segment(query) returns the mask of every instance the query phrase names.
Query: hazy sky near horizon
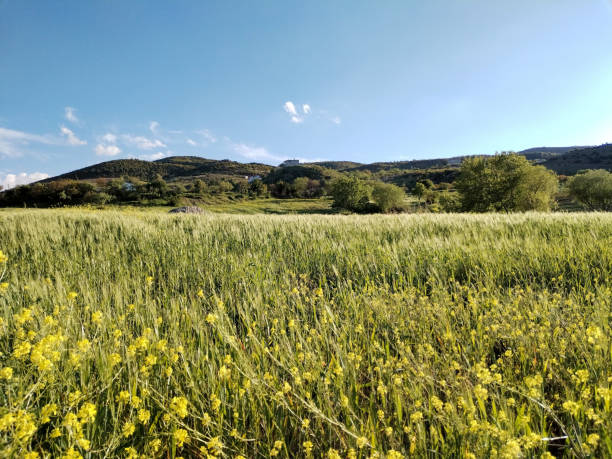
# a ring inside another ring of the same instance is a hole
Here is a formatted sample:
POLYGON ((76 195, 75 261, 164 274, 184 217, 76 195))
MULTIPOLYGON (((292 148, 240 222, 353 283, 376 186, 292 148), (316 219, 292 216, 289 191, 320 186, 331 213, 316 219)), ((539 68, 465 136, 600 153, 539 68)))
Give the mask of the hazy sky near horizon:
POLYGON ((0 0, 0 183, 9 186, 112 159, 129 158, 154 159, 172 155, 195 155, 211 158, 277 164, 287 157, 314 160, 390 161, 489 153, 540 146, 590 145, 612 142, 612 0, 446 0, 324 1, 68 0, 64 1, 0 0))

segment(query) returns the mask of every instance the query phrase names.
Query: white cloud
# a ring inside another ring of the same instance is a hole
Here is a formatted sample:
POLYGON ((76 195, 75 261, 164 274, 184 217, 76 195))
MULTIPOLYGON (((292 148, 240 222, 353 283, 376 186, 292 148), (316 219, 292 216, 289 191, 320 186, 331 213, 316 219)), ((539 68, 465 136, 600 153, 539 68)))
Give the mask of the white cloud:
POLYGON ((292 101, 286 101, 283 107, 286 112, 292 115, 297 115, 297 111, 292 101))
POLYGON ((341 118, 337 116, 335 116, 330 119, 330 121, 331 121, 336 124, 341 124, 341 118))
POLYGON ((282 161, 286 159, 286 157, 280 157, 270 153, 266 148, 262 147, 256 147, 252 146, 242 143, 232 143, 232 149, 237 153, 242 156, 251 160, 270 161, 282 161))
POLYGON ((204 137, 208 142, 212 143, 216 143, 217 139, 215 135, 209 130, 208 129, 204 129, 204 130, 197 131, 197 133, 204 137))
POLYGON ((0 176, 0 186, 1 184, 4 190, 9 189, 19 185, 22 185, 42 180, 49 177, 49 174, 40 172, 28 173, 23 172, 18 174, 7 174, 3 177, 0 176))
POLYGON ((60 129, 62 135, 67 137, 68 144, 73 146, 86 145, 87 141, 82 140, 77 137, 74 133, 73 131, 62 125, 60 129))
POLYGON ((158 134, 157 129, 159 127, 159 123, 156 121, 151 121, 149 125, 149 128, 152 133, 156 135, 158 134))
POLYGON ((186 143, 187 143, 192 146, 197 146, 197 143, 193 140, 190 138, 189 137, 186 141, 186 143))
POLYGON ((150 139, 143 136, 132 136, 127 134, 122 136, 123 140, 127 143, 135 146, 140 149, 144 150, 148 150, 156 148, 163 148, 167 146, 164 143, 157 139, 150 139))
POLYGON ((111 133, 108 133, 103 136, 102 135, 102 140, 107 143, 116 143, 117 139, 117 137, 116 135, 111 133))
POLYGON ((295 104, 291 101, 286 101, 282 108, 290 115, 290 121, 295 124, 299 124, 305 121, 306 117, 312 114, 312 107, 308 104, 301 104, 301 114, 297 109, 295 104))
POLYGON ((161 159, 169 155, 165 154, 167 153, 160 152, 158 152, 153 154, 147 155, 140 155, 139 158, 140 159, 144 160, 153 161, 161 159))
POLYGON ((229 143, 230 148, 239 155, 252 161, 259 161, 267 163, 279 163, 288 159, 298 159, 302 162, 313 162, 326 161, 326 158, 309 158, 283 155, 282 156, 271 153, 264 147, 259 147, 240 142, 233 142, 229 137, 224 137, 224 140, 229 143))
POLYGON ((121 149, 115 145, 107 145, 103 144, 99 143, 101 144, 96 145, 95 150, 96 155, 103 156, 115 156, 121 152, 121 149))
POLYGON ((76 110, 75 108, 67 106, 68 107, 65 107, 65 119, 73 123, 77 123, 80 121, 79 120, 75 114, 76 110))
POLYGON ((18 157, 22 156, 22 147, 30 144, 31 143, 38 143, 50 145, 62 143, 59 140, 50 136, 43 136, 0 127, 0 157, 18 157))

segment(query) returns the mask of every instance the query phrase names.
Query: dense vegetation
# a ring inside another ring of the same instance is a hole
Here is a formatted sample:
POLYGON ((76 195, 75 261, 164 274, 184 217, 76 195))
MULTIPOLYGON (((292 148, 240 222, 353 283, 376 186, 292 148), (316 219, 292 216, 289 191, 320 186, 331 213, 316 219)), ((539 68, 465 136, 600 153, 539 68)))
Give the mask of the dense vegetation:
POLYGON ((612 144, 605 144, 600 146, 584 148, 573 150, 562 155, 556 156, 542 163, 546 167, 560 174, 571 175, 575 174, 583 170, 590 169, 604 169, 612 171, 612 144))
POLYGON ((569 181, 568 187, 571 195, 577 200, 586 206, 590 210, 612 211, 612 173, 604 170, 590 170, 572 177, 569 181))
POLYGON ((600 457, 612 455, 611 325, 612 217, 606 214, 405 216, 233 217, 147 215, 62 210, 1 212, 0 351, 0 456, 9 457, 65 456, 150 457, 400 457, 404 456, 477 457, 600 457))
POLYGON ((124 176, 134 177, 143 180, 152 180, 158 175, 167 180, 183 177, 203 176, 207 174, 221 174, 234 177, 243 177, 247 175, 263 175, 268 173, 273 167, 264 164, 252 163, 246 164, 228 160, 212 160, 199 157, 187 156, 175 156, 151 162, 133 159, 126 159, 107 161, 52 178, 44 181, 69 180, 87 180, 105 178, 118 178, 124 176))
POLYGON ((607 169, 612 170, 612 150, 609 145, 576 150, 569 147, 530 149, 518 154, 503 153, 492 156, 460 157, 449 160, 428 160, 365 164, 332 161, 284 167, 274 167, 255 163, 243 164, 227 160, 218 161, 195 157, 172 157, 153 162, 134 160, 109 161, 33 184, 19 187, 0 193, 0 207, 59 207, 86 204, 98 205, 111 204, 154 205, 209 205, 211 198, 222 197, 235 201, 267 198, 318 199, 331 196, 336 210, 355 212, 395 212, 416 211, 449 212, 517 211, 559 209, 566 210, 606 210, 612 194, 609 188, 596 181, 587 181, 588 174, 574 180, 564 175, 556 177, 550 170, 569 170, 574 174, 578 165, 597 164, 602 166, 600 176, 607 169), (362 194, 349 197, 345 192, 349 183, 362 194), (411 195, 418 200, 418 206, 408 202, 405 195, 411 195), (572 168, 554 166, 572 161, 572 168), (597 190, 597 198, 591 199, 597 190))
POLYGON ((495 211, 517 211, 536 210, 545 211, 550 209, 558 188, 558 182, 555 174, 543 167, 530 164, 528 160, 521 156, 513 154, 501 154, 490 157, 476 157, 467 159, 462 163, 460 175, 457 184, 463 210, 480 212, 495 211))

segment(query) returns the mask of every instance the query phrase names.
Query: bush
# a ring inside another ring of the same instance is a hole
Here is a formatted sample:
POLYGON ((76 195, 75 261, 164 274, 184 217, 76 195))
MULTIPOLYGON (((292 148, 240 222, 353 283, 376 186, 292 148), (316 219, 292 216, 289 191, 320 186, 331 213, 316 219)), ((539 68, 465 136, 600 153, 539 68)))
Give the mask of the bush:
POLYGON ((366 210, 369 200, 371 192, 371 186, 366 182, 355 177, 343 177, 338 179, 332 184, 331 193, 333 200, 333 208, 348 210, 354 212, 362 212, 366 210))
POLYGON ((612 173, 600 169, 598 170, 590 170, 579 174, 569 179, 568 184, 570 195, 576 200, 587 207, 591 210, 612 210, 612 173))
POLYGON ((456 212, 460 211, 461 207, 461 202, 460 197, 457 193, 448 191, 444 191, 439 193, 438 198, 438 203, 442 212, 456 212))
POLYGON ((514 154, 501 154, 491 157, 481 157, 469 158, 463 161, 459 178, 457 182, 457 188, 461 196, 461 202, 463 210, 476 212, 499 211, 549 210, 553 202, 553 197, 558 188, 558 182, 554 173, 541 166, 534 166, 522 156, 514 154))
POLYGON ((376 182, 373 186, 371 196, 372 194, 372 199, 380 212, 388 212, 393 209, 398 209, 402 207, 405 197, 403 189, 395 185, 381 182, 376 182))

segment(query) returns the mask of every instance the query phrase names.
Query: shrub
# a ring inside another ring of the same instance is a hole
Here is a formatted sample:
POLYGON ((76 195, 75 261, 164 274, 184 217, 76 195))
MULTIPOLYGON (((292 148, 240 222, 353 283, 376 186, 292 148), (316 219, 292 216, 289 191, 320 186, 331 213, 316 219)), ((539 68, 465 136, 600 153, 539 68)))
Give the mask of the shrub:
POLYGON ((388 212, 393 209, 397 209, 402 207, 405 197, 403 189, 395 185, 381 182, 375 182, 372 189, 372 199, 380 212, 388 212))
POLYGON ((576 200, 587 207, 591 210, 612 210, 612 173, 601 169, 599 170, 590 170, 579 174, 569 179, 568 184, 570 195, 576 200))
POLYGON ((489 157, 481 157, 469 158, 463 161, 459 178, 457 182, 457 188, 461 196, 461 202, 463 210, 476 212, 501 211, 549 210, 553 201, 553 197, 558 188, 558 182, 554 173, 541 166, 534 166, 522 156, 504 153, 489 157))
POLYGON ((336 180, 332 185, 331 193, 333 200, 333 207, 339 209, 343 209, 355 212, 361 212, 365 211, 371 194, 371 186, 366 182, 356 177, 343 177, 336 180))

